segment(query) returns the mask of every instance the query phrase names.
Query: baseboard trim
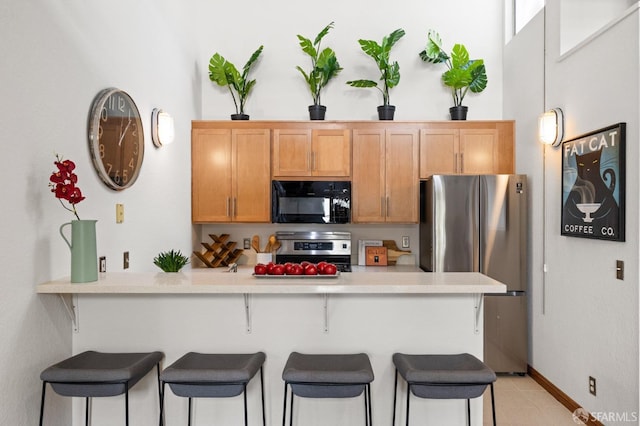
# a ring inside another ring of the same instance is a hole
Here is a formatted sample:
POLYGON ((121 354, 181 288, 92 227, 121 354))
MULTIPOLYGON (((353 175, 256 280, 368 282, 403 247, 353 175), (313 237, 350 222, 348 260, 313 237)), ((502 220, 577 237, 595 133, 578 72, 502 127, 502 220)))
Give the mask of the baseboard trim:
MULTIPOLYGON (((540 373, 528 364, 527 369, 528 375, 564 406, 572 413, 577 409, 582 407, 540 373)), ((594 418, 593 416, 589 415, 589 418, 586 424, 588 426, 604 426, 601 422, 594 418)))

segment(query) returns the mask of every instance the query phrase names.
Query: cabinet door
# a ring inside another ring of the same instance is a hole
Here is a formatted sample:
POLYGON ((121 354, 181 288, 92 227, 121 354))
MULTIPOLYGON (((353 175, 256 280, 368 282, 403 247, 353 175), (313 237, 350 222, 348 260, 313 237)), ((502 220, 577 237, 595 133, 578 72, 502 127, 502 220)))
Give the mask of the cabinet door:
POLYGON ((497 154, 498 138, 498 131, 495 129, 459 129, 460 137, 460 170, 462 174, 492 174, 497 172, 498 168, 497 154))
POLYGON ((192 222, 226 222, 231 220, 230 214, 232 191, 231 153, 232 153, 231 131, 227 129, 200 129, 192 131, 192 222))
POLYGON ((352 197, 352 223, 385 222, 384 202, 385 198, 385 134, 383 130, 363 130, 355 129, 353 133, 353 150, 352 197))
POLYGON ((420 137, 420 179, 425 179, 434 174, 455 174, 458 170, 459 131, 454 129, 422 129, 420 137))
POLYGON ((311 130, 285 129, 275 129, 273 143, 273 177, 303 177, 311 175, 311 130))
POLYGON ((348 130, 321 130, 319 129, 312 132, 312 176, 337 177, 349 177, 351 173, 351 132, 348 130))
POLYGON ((418 163, 419 145, 418 141, 419 135, 418 130, 405 130, 395 129, 386 131, 386 163, 385 167, 386 183, 386 197, 385 204, 386 222, 399 223, 418 223, 419 183, 418 163))
POLYGON ((240 222, 270 222, 270 195, 271 191, 270 166, 270 130, 257 129, 253 130, 232 130, 232 140, 233 144, 232 161, 234 174, 233 187, 233 203, 232 207, 233 221, 240 222))

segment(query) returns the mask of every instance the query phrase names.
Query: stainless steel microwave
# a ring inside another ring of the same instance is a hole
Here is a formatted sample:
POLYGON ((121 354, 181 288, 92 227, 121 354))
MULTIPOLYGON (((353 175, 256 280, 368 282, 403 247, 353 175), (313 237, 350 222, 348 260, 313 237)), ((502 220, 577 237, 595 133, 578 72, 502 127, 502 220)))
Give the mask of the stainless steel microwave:
POLYGON ((281 181, 273 180, 272 185, 272 223, 303 223, 336 224, 350 223, 351 217, 351 181, 281 181))

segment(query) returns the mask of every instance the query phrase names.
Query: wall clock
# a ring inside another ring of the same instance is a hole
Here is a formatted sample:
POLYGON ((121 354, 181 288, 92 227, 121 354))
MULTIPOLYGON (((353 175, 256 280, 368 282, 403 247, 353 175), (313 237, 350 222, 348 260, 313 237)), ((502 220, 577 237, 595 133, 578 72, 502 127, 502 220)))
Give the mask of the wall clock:
POLYGON ((144 154, 144 134, 139 111, 133 99, 125 92, 116 88, 107 88, 98 93, 91 106, 88 135, 90 150, 94 166, 101 180, 110 188, 114 190, 122 190, 132 186, 139 174, 144 154))

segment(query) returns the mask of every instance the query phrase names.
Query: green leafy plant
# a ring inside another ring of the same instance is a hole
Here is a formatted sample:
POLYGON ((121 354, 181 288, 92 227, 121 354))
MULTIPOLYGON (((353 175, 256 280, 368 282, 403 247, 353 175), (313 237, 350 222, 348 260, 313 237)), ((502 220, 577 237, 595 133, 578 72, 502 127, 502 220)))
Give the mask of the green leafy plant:
POLYGON ((185 256, 178 250, 178 251, 171 250, 171 251, 159 253, 153 260, 154 264, 159 267, 165 272, 179 272, 185 265, 189 263, 189 259, 185 256))
POLYGON ((451 88, 454 106, 461 106, 464 98, 469 89, 474 93, 481 93, 486 87, 488 82, 484 62, 482 59, 469 59, 469 54, 466 48, 463 44, 455 44, 450 55, 445 52, 442 47, 442 41, 439 34, 433 30, 429 30, 426 48, 419 55, 423 61, 433 63, 445 63, 448 69, 442 75, 443 84, 451 88))
POLYGON ((305 53, 311 58, 312 65, 311 70, 307 73, 299 66, 296 67, 303 76, 309 87, 313 99, 314 105, 320 105, 321 91, 333 77, 337 76, 342 69, 339 64, 335 53, 331 48, 327 47, 321 50, 321 44, 322 40, 334 26, 334 22, 331 22, 317 35, 313 42, 309 39, 301 35, 297 35, 301 49, 305 53))
POLYGON ((404 29, 397 29, 382 39, 382 43, 378 44, 376 41, 359 39, 358 42, 362 50, 376 62, 380 72, 380 79, 382 88, 378 86, 378 83, 372 80, 364 80, 366 79, 348 81, 345 83, 353 87, 368 88, 375 87, 383 94, 383 105, 389 105, 389 90, 398 85, 400 78, 400 69, 398 61, 390 62, 390 52, 392 48, 405 34, 404 29))
POLYGON ((237 69, 234 64, 228 61, 217 52, 211 58, 209 64, 209 79, 222 87, 228 87, 234 102, 237 114, 244 114, 244 109, 246 101, 252 89, 256 83, 255 79, 249 80, 248 76, 251 68, 262 52, 263 46, 261 45, 251 56, 243 68, 242 75, 237 69))

